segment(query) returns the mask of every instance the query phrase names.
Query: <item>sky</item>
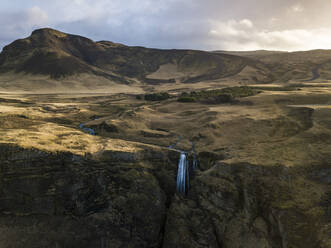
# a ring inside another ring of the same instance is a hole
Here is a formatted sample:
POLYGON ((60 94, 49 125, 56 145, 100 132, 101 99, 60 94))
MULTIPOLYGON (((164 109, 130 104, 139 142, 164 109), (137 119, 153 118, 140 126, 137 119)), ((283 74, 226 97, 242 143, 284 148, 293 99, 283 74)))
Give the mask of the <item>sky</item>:
POLYGON ((6 45, 17 39, 29 36, 33 30, 38 28, 49 27, 68 33, 81 35, 92 39, 96 41, 105 40, 131 45, 159 48, 185 48, 205 50, 279 50, 292 51, 318 49, 331 49, 331 20, 330 16, 331 6, 331 0, 187 0, 36 0, 1 0, 0 19, 1 28, 0 35, 0 50, 6 45))

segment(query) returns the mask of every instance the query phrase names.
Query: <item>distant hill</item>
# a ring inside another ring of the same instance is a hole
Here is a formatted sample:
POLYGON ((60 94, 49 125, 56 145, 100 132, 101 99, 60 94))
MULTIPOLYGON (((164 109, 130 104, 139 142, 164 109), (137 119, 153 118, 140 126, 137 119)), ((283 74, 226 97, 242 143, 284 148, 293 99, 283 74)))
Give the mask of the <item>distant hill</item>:
POLYGON ((217 53, 224 53, 239 56, 241 56, 257 60, 266 65, 274 77, 278 81, 282 82, 291 80, 312 81, 318 79, 327 80, 331 80, 331 50, 324 50, 320 49, 318 50, 303 51, 293 52, 271 51, 262 50, 254 51, 233 52, 229 51, 214 51, 217 53))
POLYGON ((261 70, 267 73, 267 69, 260 63, 248 58, 228 54, 189 50, 172 50, 152 49, 141 47, 131 47, 107 41, 95 42, 87 38, 75 35, 68 34, 52 29, 47 28, 33 31, 30 37, 17 40, 5 47, 0 55, 0 73, 23 73, 35 75, 48 75, 54 79, 59 79, 79 74, 86 73, 104 77, 118 83, 127 83, 133 80, 149 84, 155 84, 171 82, 176 82, 190 83, 229 77, 240 73, 248 64, 257 70, 261 70))
POLYGON ((220 51, 215 51, 215 53, 219 53, 228 54, 239 56, 252 58, 257 59, 259 59, 268 56, 278 54, 285 54, 288 52, 282 51, 276 51, 264 50, 246 51, 230 51, 218 50, 220 51))
POLYGON ((168 50, 139 47, 132 47, 108 41, 95 42, 90 39, 76 35, 68 34, 49 28, 34 30, 29 37, 17 40, 4 47, 0 55, 0 89, 11 87, 24 90, 57 87, 78 89, 81 85, 88 89, 111 87, 115 85, 153 86, 168 83, 177 83, 181 84, 203 82, 236 82, 240 84, 248 84, 296 81, 309 81, 319 79, 331 79, 331 50, 318 50, 302 52, 256 51, 238 52, 232 51, 216 51, 212 52, 193 50, 168 50))

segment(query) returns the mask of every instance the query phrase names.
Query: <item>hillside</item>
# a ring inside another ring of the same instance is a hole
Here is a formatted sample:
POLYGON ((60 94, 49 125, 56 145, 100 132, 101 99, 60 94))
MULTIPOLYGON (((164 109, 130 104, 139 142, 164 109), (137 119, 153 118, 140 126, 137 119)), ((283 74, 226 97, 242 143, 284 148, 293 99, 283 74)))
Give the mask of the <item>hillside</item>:
MULTIPOLYGON (((131 47, 107 41, 96 42, 84 37, 63 33, 49 28, 36 30, 27 38, 17 40, 5 47, 0 55, 0 76, 10 74, 36 77, 42 75, 58 81, 79 75, 86 74, 109 80, 118 84, 131 84, 138 83, 148 85, 154 85, 166 83, 194 83, 209 80, 216 80, 237 75, 247 66, 251 66, 256 73, 268 74, 268 69, 261 63, 248 58, 226 54, 189 50, 170 50, 152 49, 141 47, 131 47)), ((266 82, 271 80, 267 75, 262 80, 266 82)))
MULTIPOLYGON (((318 79, 323 80, 331 80, 331 50, 318 50, 305 51, 291 52, 269 51, 262 50, 258 51, 233 52, 229 52, 221 51, 220 52, 233 55, 246 57, 251 59, 258 60, 270 69, 270 73, 271 73, 275 79, 276 77, 278 82, 283 82, 300 80, 305 81, 313 81, 318 79)), ((219 51, 215 52, 219 54, 219 51)))
POLYGON ((115 92, 140 93, 145 91, 176 90, 188 88, 202 88, 276 83, 285 85, 289 83, 320 82, 331 79, 331 50, 318 50, 294 52, 269 51, 265 50, 253 51, 217 51, 211 52, 195 50, 183 50, 173 49, 169 50, 140 47, 133 47, 107 41, 94 42, 90 39, 76 35, 68 34, 48 28, 34 30, 29 37, 17 40, 4 47, 0 55, 0 91, 19 92, 65 92, 69 90, 73 92, 115 92))

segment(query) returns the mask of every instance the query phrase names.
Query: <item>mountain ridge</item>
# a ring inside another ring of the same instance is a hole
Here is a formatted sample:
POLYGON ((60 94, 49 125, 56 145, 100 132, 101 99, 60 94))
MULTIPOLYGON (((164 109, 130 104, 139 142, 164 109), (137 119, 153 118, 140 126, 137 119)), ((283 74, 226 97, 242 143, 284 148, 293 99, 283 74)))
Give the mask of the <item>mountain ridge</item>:
POLYGON ((242 85, 297 82, 323 80, 331 80, 331 50, 317 50, 294 52, 272 51, 263 50, 242 52, 228 51, 207 51, 184 49, 165 49, 149 48, 138 46, 129 46, 104 40, 96 42, 86 37, 66 33, 50 28, 41 28, 33 31, 29 37, 19 39, 4 47, 0 55, 0 79, 10 74, 10 83, 2 83, 8 79, 0 80, 0 88, 7 89, 10 85, 19 88, 25 84, 25 91, 34 88, 36 78, 43 76, 43 84, 37 84, 47 89, 52 85, 56 85, 60 82, 64 89, 73 90, 71 83, 67 83, 68 79, 75 82, 76 88, 88 86, 87 90, 95 89, 96 82, 102 82, 102 87, 112 88, 116 85, 122 85, 155 88, 159 85, 174 84, 190 84, 210 82, 219 84, 226 81, 231 85, 242 85), (31 84, 15 82, 18 76, 27 78, 31 84), (80 75, 86 75, 90 78, 88 82, 84 81, 86 77, 80 78, 80 75))
MULTIPOLYGON (((0 72, 6 72, 10 71, 49 75, 53 78, 59 78, 81 73, 83 72, 104 74, 109 76, 118 81, 124 81, 128 78, 136 78, 142 81, 151 81, 148 75, 157 71, 161 65, 168 64, 174 64, 178 72, 182 73, 182 77, 178 80, 183 82, 191 82, 212 79, 216 79, 236 74, 240 71, 248 64, 253 64, 258 63, 242 57, 226 54, 218 54, 211 52, 194 50, 166 49, 159 49, 125 45, 108 41, 101 41, 95 42, 90 39, 81 36, 68 34, 52 29, 47 28, 33 31, 30 37, 17 40, 5 47, 0 55, 0 72)), ((165 82, 174 81, 178 79, 172 78, 166 79, 160 79, 154 78, 154 81, 165 82)))

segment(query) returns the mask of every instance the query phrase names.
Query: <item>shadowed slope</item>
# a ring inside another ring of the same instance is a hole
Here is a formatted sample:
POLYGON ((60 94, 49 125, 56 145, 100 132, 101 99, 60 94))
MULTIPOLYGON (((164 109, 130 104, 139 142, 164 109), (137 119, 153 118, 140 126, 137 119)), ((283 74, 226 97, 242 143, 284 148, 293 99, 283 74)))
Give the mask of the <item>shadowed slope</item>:
POLYGON ((278 79, 279 82, 294 80, 298 80, 311 81, 318 79, 327 80, 331 80, 331 75, 330 71, 331 67, 331 50, 324 50, 320 49, 318 50, 291 52, 269 51, 262 50, 258 51, 236 52, 226 52, 220 51, 223 53, 235 55, 249 58, 257 60, 266 65, 270 70, 274 77, 278 79))
POLYGON ((249 64, 261 70, 266 70, 260 63, 247 58, 226 54, 218 54, 209 52, 188 50, 170 50, 152 49, 141 47, 130 47, 106 41, 95 42, 89 39, 80 36, 63 33, 49 28, 36 30, 28 38, 17 40, 5 47, 0 55, 0 72, 22 72, 32 74, 38 74, 49 75, 53 78, 59 78, 84 73, 92 73, 97 75, 106 77, 118 82, 130 81, 130 79, 137 79, 142 82, 150 84, 166 83, 178 81, 181 82, 198 82, 204 80, 213 80, 230 76, 235 75, 245 68, 249 64))

